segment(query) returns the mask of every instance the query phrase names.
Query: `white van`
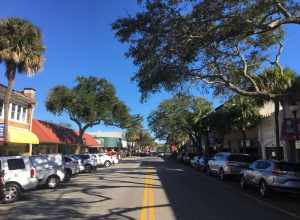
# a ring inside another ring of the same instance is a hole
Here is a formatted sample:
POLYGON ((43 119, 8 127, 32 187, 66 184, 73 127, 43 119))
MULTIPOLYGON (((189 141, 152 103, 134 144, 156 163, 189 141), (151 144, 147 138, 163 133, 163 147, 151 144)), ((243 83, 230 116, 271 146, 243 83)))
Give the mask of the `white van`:
POLYGON ((36 177, 36 170, 32 165, 30 160, 28 156, 9 156, 7 157, 0 157, 0 170, 4 170, 4 180, 5 184, 4 195, 4 202, 7 203, 13 202, 19 199, 22 193, 22 192, 36 188, 38 184, 38 180, 36 177))

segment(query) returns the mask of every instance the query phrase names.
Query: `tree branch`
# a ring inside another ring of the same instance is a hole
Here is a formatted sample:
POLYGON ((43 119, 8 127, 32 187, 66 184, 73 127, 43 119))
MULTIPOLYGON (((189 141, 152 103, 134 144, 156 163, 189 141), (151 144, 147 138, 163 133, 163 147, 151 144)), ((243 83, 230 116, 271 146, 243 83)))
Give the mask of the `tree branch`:
POLYGON ((275 3, 276 1, 276 5, 279 11, 287 18, 293 17, 292 16, 286 8, 282 5, 280 1, 276 0, 275 3))

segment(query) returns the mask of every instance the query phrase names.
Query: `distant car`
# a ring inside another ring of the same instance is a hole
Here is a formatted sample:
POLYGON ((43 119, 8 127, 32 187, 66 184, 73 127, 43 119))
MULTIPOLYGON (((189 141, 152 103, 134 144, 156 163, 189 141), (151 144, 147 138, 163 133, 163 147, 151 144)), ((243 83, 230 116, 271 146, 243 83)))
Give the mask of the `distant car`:
POLYGON ((99 154, 97 154, 98 162, 98 166, 110 167, 113 163, 113 161, 112 156, 108 156, 107 154, 101 153, 99 154))
POLYGON ((4 180, 5 184, 3 201, 6 203, 14 202, 18 200, 24 191, 30 190, 36 188, 38 184, 38 180, 36 177, 36 170, 32 165, 30 160, 28 156, 10 156, 6 157, 0 157, 0 167, 4 172, 4 180))
POLYGON ((78 167, 79 171, 79 173, 84 172, 85 170, 85 168, 81 158, 75 155, 67 155, 68 157, 76 162, 77 162, 78 167))
POLYGON ((202 157, 199 155, 197 155, 193 157, 190 161, 191 166, 195 168, 198 168, 199 159, 202 157))
POLYGON ((49 188, 53 189, 57 187, 60 183, 64 181, 65 177, 65 174, 61 155, 57 154, 58 155, 41 155, 31 156, 30 159, 32 163, 36 170, 36 176, 39 181, 39 185, 46 186, 49 188))
POLYGON ((70 156, 66 155, 64 155, 63 158, 63 162, 65 174, 65 181, 66 181, 70 180, 72 176, 78 174, 80 172, 79 163, 77 160, 70 156))
POLYGON ((296 193, 300 193, 300 164, 284 162, 283 161, 263 160, 258 160, 253 162, 249 167, 242 172, 242 176, 240 181, 240 185, 243 190, 248 186, 253 186, 258 187, 260 196, 264 197, 272 191, 278 191, 296 193))
POLYGON ((111 156, 112 162, 112 164, 118 164, 119 162, 118 155, 116 154, 111 156))
POLYGON ((247 154, 242 154, 223 152, 225 153, 218 153, 212 158, 208 161, 208 165, 207 170, 208 174, 214 174, 218 175, 221 180, 225 180, 227 176, 240 176, 242 170, 249 167, 250 163, 252 163, 255 159, 249 155, 247 154))
POLYGON ((95 155, 89 154, 78 154, 80 155, 75 155, 75 156, 80 158, 81 159, 85 169, 85 172, 91 172, 96 169, 98 165, 97 161, 97 157, 95 155))
POLYGON ((208 166, 208 162, 210 158, 209 157, 204 155, 205 156, 201 156, 198 160, 197 167, 200 171, 205 172, 206 172, 208 166))

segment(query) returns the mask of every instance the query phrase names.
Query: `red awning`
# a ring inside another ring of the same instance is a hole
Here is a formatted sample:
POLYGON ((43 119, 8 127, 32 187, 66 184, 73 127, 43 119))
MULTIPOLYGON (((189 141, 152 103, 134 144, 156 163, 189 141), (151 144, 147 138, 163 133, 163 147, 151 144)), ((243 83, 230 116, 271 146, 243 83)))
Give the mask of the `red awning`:
MULTIPOLYGON (((41 143, 45 143, 64 144, 69 144, 74 145, 78 144, 78 133, 71 129, 52 123, 40 120, 33 119, 32 126, 32 132, 36 134, 38 136, 40 144, 41 143)), ((84 134, 83 138, 86 145, 86 146, 91 147, 98 147, 98 143, 96 141, 92 136, 88 134, 84 134)))

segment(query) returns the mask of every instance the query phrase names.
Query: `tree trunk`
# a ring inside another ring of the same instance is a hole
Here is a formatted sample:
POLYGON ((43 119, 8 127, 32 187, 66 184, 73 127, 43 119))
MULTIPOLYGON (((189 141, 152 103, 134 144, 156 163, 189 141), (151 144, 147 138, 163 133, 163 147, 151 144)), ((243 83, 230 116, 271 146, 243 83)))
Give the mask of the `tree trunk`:
POLYGON ((277 99, 272 100, 274 101, 275 110, 274 114, 275 126, 275 133, 276 147, 280 147, 280 139, 279 124, 279 113, 280 101, 277 99))
POLYGON ((10 101, 13 85, 14 81, 14 77, 8 79, 8 85, 4 99, 4 144, 7 145, 9 141, 8 136, 8 129, 9 115, 9 111, 10 101))
POLYGON ((242 128, 242 143, 243 147, 242 145, 243 149, 243 153, 246 153, 246 129, 244 128, 242 128))
POLYGON ((76 154, 80 154, 82 150, 82 149, 84 146, 83 138, 84 132, 84 130, 80 129, 79 132, 78 140, 78 144, 76 150, 76 154))

